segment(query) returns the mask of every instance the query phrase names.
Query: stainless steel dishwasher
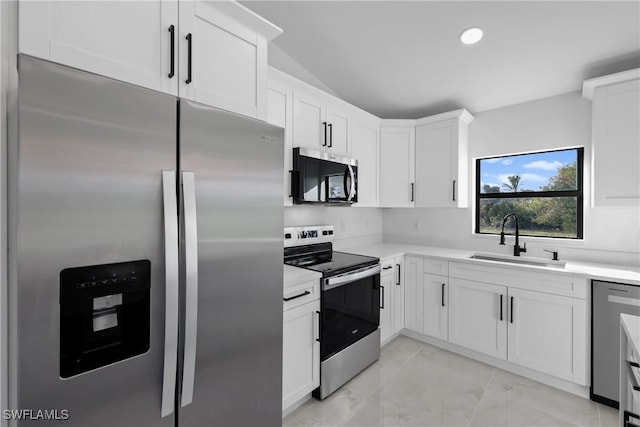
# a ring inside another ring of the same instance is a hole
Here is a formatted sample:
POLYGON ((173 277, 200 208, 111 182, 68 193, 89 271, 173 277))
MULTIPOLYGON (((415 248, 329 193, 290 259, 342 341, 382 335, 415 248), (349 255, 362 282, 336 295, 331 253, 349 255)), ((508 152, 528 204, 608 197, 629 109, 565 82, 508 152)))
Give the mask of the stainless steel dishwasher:
POLYGON ((592 355, 591 374, 591 385, 590 396, 592 400, 618 408, 619 396, 619 362, 620 340, 620 313, 640 315, 640 286, 592 280, 592 330, 591 351, 592 355))

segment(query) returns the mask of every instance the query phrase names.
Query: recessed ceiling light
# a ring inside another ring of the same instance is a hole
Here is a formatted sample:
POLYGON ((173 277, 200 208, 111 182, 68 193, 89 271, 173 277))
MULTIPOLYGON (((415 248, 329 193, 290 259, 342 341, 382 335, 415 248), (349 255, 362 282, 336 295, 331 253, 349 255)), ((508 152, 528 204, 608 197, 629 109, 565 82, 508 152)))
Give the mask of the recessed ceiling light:
POLYGON ((464 30, 460 35, 460 41, 464 44, 471 45, 469 44, 474 44, 481 40, 483 36, 483 32, 480 28, 474 27, 464 30))

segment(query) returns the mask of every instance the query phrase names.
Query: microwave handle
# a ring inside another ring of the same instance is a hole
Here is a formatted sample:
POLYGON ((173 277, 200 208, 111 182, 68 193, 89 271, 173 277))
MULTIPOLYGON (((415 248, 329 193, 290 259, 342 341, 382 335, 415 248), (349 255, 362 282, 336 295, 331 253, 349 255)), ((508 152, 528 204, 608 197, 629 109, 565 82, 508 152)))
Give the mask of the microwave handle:
POLYGON ((348 190, 347 191, 347 202, 351 202, 353 197, 355 194, 355 174, 351 165, 347 165, 347 169, 345 172, 345 183, 344 185, 346 190, 347 184, 347 173, 348 173, 351 179, 350 180, 350 185, 348 190))

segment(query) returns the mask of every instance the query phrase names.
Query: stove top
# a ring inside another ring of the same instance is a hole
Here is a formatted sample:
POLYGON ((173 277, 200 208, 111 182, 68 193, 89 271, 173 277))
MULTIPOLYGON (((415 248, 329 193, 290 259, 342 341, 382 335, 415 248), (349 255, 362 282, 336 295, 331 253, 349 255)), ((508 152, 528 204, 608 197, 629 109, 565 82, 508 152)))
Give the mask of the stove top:
POLYGON ((288 227, 284 229, 284 263, 293 266, 321 272, 325 278, 379 263, 379 258, 340 252, 331 250, 334 233, 333 226, 323 226, 299 227, 288 227))
POLYGON ((335 251, 324 252, 313 254, 305 254, 296 258, 285 259, 285 264, 321 272, 324 277, 328 277, 371 265, 375 265, 379 262, 379 258, 372 257, 353 254, 335 251))

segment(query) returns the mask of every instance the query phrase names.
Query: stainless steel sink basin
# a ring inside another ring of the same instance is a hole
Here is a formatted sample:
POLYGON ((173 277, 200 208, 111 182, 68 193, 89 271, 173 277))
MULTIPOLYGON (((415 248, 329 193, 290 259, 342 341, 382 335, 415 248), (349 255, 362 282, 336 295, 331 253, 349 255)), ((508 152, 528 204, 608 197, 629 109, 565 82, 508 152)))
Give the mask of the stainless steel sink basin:
POLYGON ((473 254, 468 258, 473 259, 511 264, 526 265, 542 267, 549 267, 553 268, 564 269, 566 264, 565 262, 559 261, 546 260, 538 258, 522 257, 511 257, 488 254, 473 254))

